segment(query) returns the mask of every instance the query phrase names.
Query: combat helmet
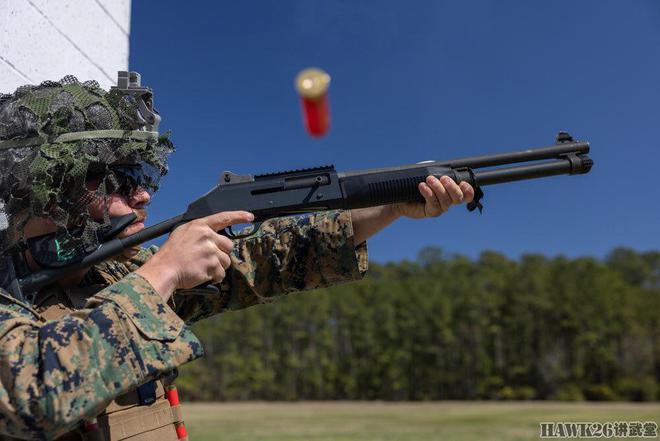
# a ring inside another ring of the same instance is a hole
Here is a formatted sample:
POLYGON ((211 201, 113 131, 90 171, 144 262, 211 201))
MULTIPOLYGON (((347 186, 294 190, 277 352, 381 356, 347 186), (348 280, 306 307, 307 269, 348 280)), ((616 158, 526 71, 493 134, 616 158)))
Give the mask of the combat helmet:
MULTIPOLYGON (((140 85, 140 75, 135 72, 119 72, 118 85, 105 92, 96 81, 79 82, 74 76, 67 76, 59 81, 46 81, 40 84, 19 87, 13 94, 0 94, 0 258, 5 260, 19 249, 27 246, 22 230, 31 216, 51 219, 58 228, 58 248, 52 262, 44 262, 45 266, 66 264, 99 245, 112 223, 106 209, 103 219, 92 219, 87 208, 90 202, 117 191, 128 182, 152 192, 157 190, 160 178, 167 173, 167 157, 174 149, 168 135, 158 135, 160 117, 153 105, 153 91, 140 85), (118 173, 116 163, 133 167, 127 172, 118 173), (92 178, 98 180, 97 188, 90 190, 86 184, 92 178)), ((0 279, 0 287, 7 283, 0 279)))

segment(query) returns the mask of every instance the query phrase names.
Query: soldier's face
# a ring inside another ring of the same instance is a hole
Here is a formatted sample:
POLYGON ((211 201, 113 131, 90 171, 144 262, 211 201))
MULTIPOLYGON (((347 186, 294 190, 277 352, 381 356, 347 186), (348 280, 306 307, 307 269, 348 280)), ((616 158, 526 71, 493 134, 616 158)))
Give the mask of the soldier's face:
MULTIPOLYGON (((136 233, 145 227, 144 222, 147 216, 146 207, 150 200, 150 195, 145 189, 138 187, 128 195, 113 193, 103 198, 97 198, 88 205, 88 210, 92 218, 97 219, 102 219, 106 210, 110 217, 117 217, 133 213, 137 216, 136 220, 118 234, 118 237, 125 237, 136 233)), ((124 257, 129 258, 135 255, 139 250, 139 246, 125 250, 122 254, 124 257)), ((89 190, 95 190, 99 183, 87 183, 89 190)))
MULTIPOLYGON (((146 206, 150 200, 150 194, 142 188, 137 188, 128 195, 113 193, 107 196, 96 198, 87 206, 90 216, 95 219, 102 220, 106 211, 110 217, 117 217, 133 213, 137 216, 136 220, 122 231, 118 236, 125 237, 144 229, 144 222, 146 218, 146 206)), ((24 237, 27 239, 51 233, 57 231, 57 227, 52 220, 45 218, 31 218, 27 223, 24 229, 24 237)), ((129 258, 136 254, 140 247, 136 247, 126 250, 123 254, 124 257, 129 258)), ((94 181, 86 182, 87 189, 93 191, 98 187, 99 183, 94 181)), ((38 267, 28 252, 26 257, 30 266, 37 270, 38 267)))
MULTIPOLYGON (((102 219, 106 210, 110 217, 117 217, 133 213, 137 216, 137 219, 117 236, 124 237, 133 234, 144 228, 144 222, 147 215, 145 206, 150 202, 150 194, 142 188, 138 188, 129 195, 125 195, 113 193, 103 198, 95 198, 88 206, 88 210, 91 217, 95 219, 102 219)), ((94 183, 88 183, 88 189, 93 189, 94 183)))

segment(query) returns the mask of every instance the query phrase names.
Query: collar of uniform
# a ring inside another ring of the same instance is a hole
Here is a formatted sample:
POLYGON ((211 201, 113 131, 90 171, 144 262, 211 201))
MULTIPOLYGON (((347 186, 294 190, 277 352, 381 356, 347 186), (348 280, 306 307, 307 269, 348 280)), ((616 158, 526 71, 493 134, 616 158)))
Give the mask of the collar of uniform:
POLYGON ((125 264, 116 260, 107 260, 90 268, 78 286, 83 287, 102 284, 107 286, 117 282, 130 273, 125 264))

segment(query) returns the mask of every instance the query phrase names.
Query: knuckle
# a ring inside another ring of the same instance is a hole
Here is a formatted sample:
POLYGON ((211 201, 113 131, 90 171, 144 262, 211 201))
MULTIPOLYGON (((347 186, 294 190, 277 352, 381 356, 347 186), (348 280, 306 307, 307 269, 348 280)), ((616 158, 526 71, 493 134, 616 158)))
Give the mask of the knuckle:
POLYGON ((216 234, 210 227, 206 226, 206 227, 200 230, 200 236, 204 239, 210 243, 212 243, 213 236, 216 234))
POLYGON ((205 250, 209 255, 213 255, 218 250, 217 246, 210 237, 206 237, 204 242, 204 246, 205 250))
POLYGON ((199 271, 205 273, 205 274, 209 272, 213 265, 212 261, 207 257, 204 258, 200 259, 199 259, 197 265, 199 269, 199 271))

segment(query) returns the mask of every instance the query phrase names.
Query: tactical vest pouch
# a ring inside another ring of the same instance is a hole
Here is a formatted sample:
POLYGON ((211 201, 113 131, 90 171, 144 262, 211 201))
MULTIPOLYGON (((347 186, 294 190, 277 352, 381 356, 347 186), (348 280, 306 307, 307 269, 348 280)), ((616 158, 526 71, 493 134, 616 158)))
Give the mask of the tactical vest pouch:
POLYGON ((137 441, 177 441, 176 431, 173 422, 173 416, 171 408, 167 400, 161 400, 149 406, 138 406, 121 411, 109 414, 105 414, 98 417, 98 426, 101 433, 107 434, 106 439, 114 441, 126 440, 137 441))

